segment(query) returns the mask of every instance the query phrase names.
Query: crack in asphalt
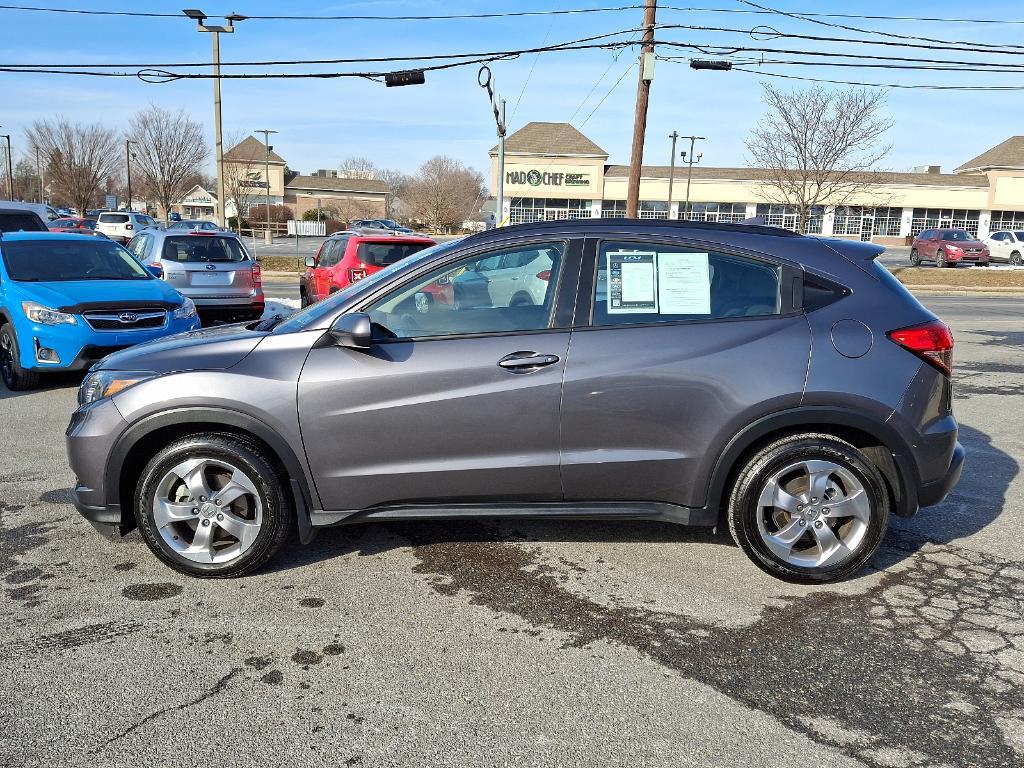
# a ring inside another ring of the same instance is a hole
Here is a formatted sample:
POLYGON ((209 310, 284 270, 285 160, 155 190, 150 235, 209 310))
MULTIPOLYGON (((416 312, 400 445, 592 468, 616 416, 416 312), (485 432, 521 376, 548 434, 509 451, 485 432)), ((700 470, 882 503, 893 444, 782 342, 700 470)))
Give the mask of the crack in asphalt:
POLYGON ((710 686, 746 706, 769 713, 790 728, 876 768, 895 765, 939 766, 962 757, 978 767, 1003 768, 1020 760, 1011 735, 1024 729, 1021 690, 1024 686, 1024 567, 1016 562, 953 546, 941 546, 893 534, 886 542, 889 553, 904 551, 905 566, 882 575, 880 583, 861 594, 847 595, 821 590, 767 609, 751 626, 732 629, 686 616, 635 607, 607 606, 562 588, 560 571, 542 562, 542 549, 509 542, 494 528, 476 524, 467 529, 443 526, 418 528, 412 535, 418 573, 429 575, 432 588, 445 596, 468 594, 471 602, 568 635, 563 647, 582 647, 599 640, 632 648, 681 675, 710 686))
POLYGON ((103 745, 92 751, 95 754, 115 742, 123 738, 156 719, 169 712, 180 711, 190 707, 198 705, 225 690, 229 682, 238 674, 243 671, 241 667, 235 667, 223 676, 200 696, 192 700, 179 704, 171 705, 158 710, 131 724, 127 728, 110 738, 103 745))

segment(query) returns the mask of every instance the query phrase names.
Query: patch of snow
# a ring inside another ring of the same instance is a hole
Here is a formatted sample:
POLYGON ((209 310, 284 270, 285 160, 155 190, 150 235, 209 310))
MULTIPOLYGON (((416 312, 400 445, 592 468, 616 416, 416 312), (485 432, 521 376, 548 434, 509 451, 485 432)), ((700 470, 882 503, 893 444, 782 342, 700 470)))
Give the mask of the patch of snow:
POLYGON ((266 300, 265 311, 263 317, 268 318, 277 315, 282 315, 287 316, 293 313, 300 307, 299 299, 275 298, 268 297, 266 300))

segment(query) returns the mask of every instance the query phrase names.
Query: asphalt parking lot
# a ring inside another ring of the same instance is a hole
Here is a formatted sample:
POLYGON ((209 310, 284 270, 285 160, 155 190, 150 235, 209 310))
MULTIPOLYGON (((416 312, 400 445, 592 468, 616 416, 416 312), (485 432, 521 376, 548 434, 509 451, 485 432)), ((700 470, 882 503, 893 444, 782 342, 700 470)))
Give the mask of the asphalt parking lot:
POLYGON ((116 543, 99 538, 67 502, 73 479, 65 460, 62 434, 75 401, 74 379, 25 395, 0 391, 0 705, 0 765, 434 766, 639 765, 1006 766, 1024 763, 1024 481, 1019 470, 1024 451, 1024 306, 1020 298, 962 296, 923 299, 954 328, 957 340, 956 407, 968 456, 962 482, 942 505, 894 524, 874 565, 846 583, 820 588, 787 585, 762 574, 725 537, 654 523, 392 524, 323 531, 311 546, 291 545, 269 570, 235 581, 191 581, 158 564, 136 533, 116 543))

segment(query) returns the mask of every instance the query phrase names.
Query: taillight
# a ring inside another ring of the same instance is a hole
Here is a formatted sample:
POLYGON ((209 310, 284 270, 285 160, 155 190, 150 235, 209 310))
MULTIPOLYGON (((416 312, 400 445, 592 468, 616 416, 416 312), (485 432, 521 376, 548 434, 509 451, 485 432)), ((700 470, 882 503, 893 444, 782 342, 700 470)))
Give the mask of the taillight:
POLYGON ((254 264, 252 267, 252 280, 255 285, 261 284, 261 274, 262 272, 260 264, 254 264))
POLYGON ((550 270, 545 270, 537 273, 536 277, 541 280, 545 281, 549 281, 551 274, 550 270))
POLYGON ((888 338, 932 365, 945 374, 950 375, 952 371, 954 339, 947 325, 938 320, 887 332, 888 338))
POLYGON ((355 282, 365 278, 367 275, 366 269, 348 269, 349 278, 350 282, 355 282))
POLYGON ((133 230, 133 225, 129 223, 125 225, 126 230, 133 230))

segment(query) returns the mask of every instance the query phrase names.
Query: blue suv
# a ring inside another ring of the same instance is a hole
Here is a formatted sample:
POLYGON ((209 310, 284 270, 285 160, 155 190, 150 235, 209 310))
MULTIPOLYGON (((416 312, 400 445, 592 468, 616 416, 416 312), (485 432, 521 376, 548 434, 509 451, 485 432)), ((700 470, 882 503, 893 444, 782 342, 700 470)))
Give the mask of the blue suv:
POLYGON ((24 390, 37 386, 41 372, 83 370, 110 353, 152 339, 199 328, 200 324, 193 302, 148 272, 126 249, 110 241, 82 235, 35 232, 0 233, 0 377, 9 390, 24 390))

